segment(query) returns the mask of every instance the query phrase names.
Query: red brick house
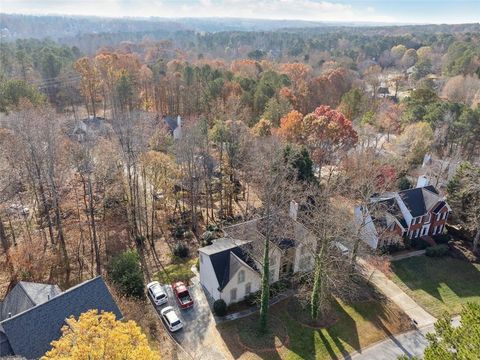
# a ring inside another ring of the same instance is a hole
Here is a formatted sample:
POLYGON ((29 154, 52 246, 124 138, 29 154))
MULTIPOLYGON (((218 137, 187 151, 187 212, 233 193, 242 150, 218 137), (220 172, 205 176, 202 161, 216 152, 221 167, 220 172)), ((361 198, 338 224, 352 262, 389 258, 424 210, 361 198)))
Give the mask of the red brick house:
POLYGON ((406 237, 410 239, 415 239, 428 235, 432 236, 442 234, 451 209, 446 201, 432 185, 401 191, 397 193, 389 193, 373 197, 367 210, 359 207, 355 208, 355 213, 357 221, 361 221, 362 227, 362 235, 365 242, 375 249, 392 242, 394 237, 406 237))

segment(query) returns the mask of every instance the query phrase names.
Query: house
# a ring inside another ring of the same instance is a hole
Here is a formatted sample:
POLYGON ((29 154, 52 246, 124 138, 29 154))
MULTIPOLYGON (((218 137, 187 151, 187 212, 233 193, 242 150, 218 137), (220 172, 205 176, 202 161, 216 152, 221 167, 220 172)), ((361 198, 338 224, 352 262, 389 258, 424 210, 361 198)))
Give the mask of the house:
MULTIPOLYGON (((260 290, 263 262, 263 249, 266 238, 265 227, 265 218, 260 218, 224 228, 225 237, 214 241, 211 245, 199 249, 200 282, 209 300, 214 301, 222 298, 228 305, 242 300, 249 294, 260 290)), ((271 284, 294 273, 312 271, 314 264, 313 256, 307 248, 315 243, 315 237, 300 223, 296 221, 296 212, 298 208, 294 202, 290 208, 290 215, 275 215, 275 220, 282 224, 282 233, 277 235, 274 231, 270 233, 269 276, 271 284)))
POLYGON ((163 120, 167 127, 169 131, 172 135, 174 140, 179 140, 182 136, 182 120, 180 116, 178 115, 176 119, 174 117, 170 116, 165 116, 163 120))
POLYGON ((76 122, 72 132, 71 137, 79 142, 83 142, 103 136, 107 136, 110 131, 110 125, 106 122, 105 118, 97 116, 90 116, 76 122))
POLYGON ((22 282, 17 283, 0 304, 0 357, 7 356, 22 356, 28 359, 34 359, 39 358, 51 348, 51 342, 61 337, 61 328, 66 324, 65 320, 71 316, 77 317, 81 314, 92 309, 103 311, 113 312, 119 320, 123 317, 101 276, 99 276, 62 292, 56 285, 22 282))
MULTIPOLYGON (((373 196, 370 200, 370 204, 366 207, 358 206, 354 210, 356 219, 360 226, 361 235, 367 244, 374 249, 396 242, 402 237, 410 239, 416 239, 426 236, 442 234, 451 209, 446 201, 432 185, 428 185, 402 191, 373 196)), ((423 179, 418 183, 422 185, 423 179)))
POLYGON ((382 98, 386 98, 390 93, 388 87, 384 86, 379 86, 377 90, 378 97, 382 98))

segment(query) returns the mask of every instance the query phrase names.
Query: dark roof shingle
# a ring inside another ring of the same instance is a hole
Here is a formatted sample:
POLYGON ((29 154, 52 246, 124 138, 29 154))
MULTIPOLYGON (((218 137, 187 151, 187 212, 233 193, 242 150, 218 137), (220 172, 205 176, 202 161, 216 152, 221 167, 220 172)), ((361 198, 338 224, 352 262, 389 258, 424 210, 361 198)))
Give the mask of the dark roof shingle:
POLYGON ((76 318, 81 314, 91 309, 96 309, 102 311, 113 312, 119 320, 123 317, 121 313, 102 278, 100 276, 84 282, 62 293, 39 305, 33 307, 25 311, 5 320, 0 323, 12 349, 15 355, 20 355, 29 359, 38 358, 45 354, 51 347, 50 343, 60 337, 61 333, 61 329, 68 317, 73 316, 76 318))
POLYGON ((421 216, 426 214, 428 209, 425 207, 426 200, 424 197, 424 190, 428 191, 434 195, 438 195, 438 191, 431 185, 425 187, 417 188, 410 189, 399 192, 399 195, 403 201, 413 217, 421 216))

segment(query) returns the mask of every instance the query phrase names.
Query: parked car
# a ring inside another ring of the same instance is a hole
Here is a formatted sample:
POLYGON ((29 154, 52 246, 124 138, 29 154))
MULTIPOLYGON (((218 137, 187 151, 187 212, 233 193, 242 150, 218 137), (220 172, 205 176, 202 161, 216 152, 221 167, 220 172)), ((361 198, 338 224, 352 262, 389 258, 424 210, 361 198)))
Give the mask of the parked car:
POLYGON ((173 291, 177 300, 179 304, 180 308, 184 309, 189 308, 193 306, 193 300, 186 285, 182 282, 181 281, 174 283, 172 286, 173 291))
POLYGON ((167 295, 163 287, 158 281, 155 281, 148 284, 147 285, 148 293, 155 305, 159 306, 165 304, 168 300, 167 295))
POLYGON ((168 306, 161 310, 161 315, 163 320, 171 332, 175 332, 183 328, 183 324, 176 313, 172 306, 168 306))

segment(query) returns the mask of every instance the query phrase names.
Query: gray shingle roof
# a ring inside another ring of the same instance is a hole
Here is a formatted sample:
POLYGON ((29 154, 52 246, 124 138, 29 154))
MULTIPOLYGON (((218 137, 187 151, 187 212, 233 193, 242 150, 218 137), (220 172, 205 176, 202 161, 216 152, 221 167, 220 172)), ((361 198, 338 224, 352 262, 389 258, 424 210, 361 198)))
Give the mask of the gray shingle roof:
POLYGON ((249 248, 252 243, 249 242, 227 238, 216 239, 211 245, 199 249, 199 251, 209 256, 218 282, 220 292, 224 288, 241 265, 235 257, 231 255, 233 253, 251 268, 255 271, 257 271, 256 265, 249 254, 249 248))
POLYGON ((60 288, 56 285, 45 284, 20 281, 7 295, 4 300, 0 304, 0 321, 24 311, 36 305, 38 305, 61 293, 60 288))
POLYGON ((428 210, 427 207, 433 206, 440 198, 438 195, 438 191, 431 185, 425 187, 410 189, 399 192, 399 196, 400 196, 410 212, 413 217, 421 216, 426 214, 428 210))
MULTIPOLYGON (((78 318, 80 314, 92 309, 103 311, 113 312, 119 320, 123 317, 121 313, 102 278, 100 276, 84 282, 58 295, 43 303, 2 321, 0 324, 7 337, 14 354, 23 356, 29 359, 42 357, 51 347, 50 343, 60 337, 61 333, 61 328, 65 323, 65 319, 71 316, 78 318)), ((0 354, 1 355, 11 355, 9 354, 0 354)))

